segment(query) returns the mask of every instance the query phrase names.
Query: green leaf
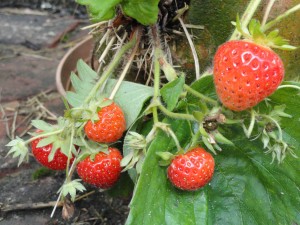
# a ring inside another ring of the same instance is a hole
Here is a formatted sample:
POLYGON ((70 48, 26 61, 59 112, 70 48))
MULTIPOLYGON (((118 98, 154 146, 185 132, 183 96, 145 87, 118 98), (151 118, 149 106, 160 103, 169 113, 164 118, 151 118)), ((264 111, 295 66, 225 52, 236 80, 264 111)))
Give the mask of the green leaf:
POLYGON ((98 22, 107 20, 112 19, 115 15, 115 7, 122 1, 120 0, 108 0, 110 1, 104 0, 76 0, 76 2, 82 5, 86 5, 87 6, 91 17, 94 22, 98 22))
POLYGON ((160 91, 164 101, 167 105, 167 109, 171 111, 176 107, 178 100, 183 91, 185 80, 183 76, 180 77, 164 85, 161 89, 161 91, 160 91))
POLYGON ((83 60, 79 60, 77 63, 78 76, 74 73, 71 74, 71 79, 72 85, 75 91, 74 92, 68 91, 66 95, 66 98, 70 105, 74 107, 78 107, 82 105, 87 97, 94 86, 98 77, 97 73, 90 68, 83 60))
POLYGON ((19 157, 18 164, 19 167, 20 165, 20 164, 26 160, 27 161, 28 161, 29 151, 27 146, 24 140, 18 137, 15 137, 17 138, 9 142, 6 146, 11 147, 6 156, 11 155, 12 155, 13 158, 19 157))
POLYGON ((74 203, 76 196, 76 192, 78 191, 82 192, 86 190, 84 186, 79 182, 82 180, 78 179, 76 179, 64 184, 63 185, 59 190, 58 193, 60 192, 63 194, 61 195, 65 197, 69 194, 71 198, 71 199, 74 203))
POLYGON ((107 192, 110 196, 115 197, 127 197, 131 194, 134 187, 132 181, 128 175, 129 174, 123 173, 122 173, 119 180, 118 181, 111 189, 107 190, 107 192))
POLYGON ((131 17, 135 19, 140 23, 144 25, 149 25, 154 24, 157 22, 159 10, 158 6, 159 0, 125 0, 121 3, 123 11, 126 15, 131 17))
MULTIPOLYGON (((125 81, 123 81, 114 99, 117 104, 121 107, 125 115, 127 128, 129 128, 135 120, 136 120, 140 113, 146 100, 148 100, 153 94, 153 88, 143 85, 131 82, 125 81)), ((114 87, 117 81, 112 79, 108 81, 104 91, 106 93, 110 93, 114 87)))
POLYGON ((49 131, 53 130, 53 126, 49 124, 42 120, 32 120, 31 123, 34 127, 42 131, 49 131))
POLYGON ((37 145, 38 148, 46 146, 54 142, 57 138, 57 136, 53 136, 55 135, 47 137, 46 137, 40 140, 37 145))
MULTIPOLYGON (((161 131, 151 144, 148 150, 130 207, 130 212, 126 225, 140 224, 147 225, 157 224, 168 225, 204 225, 208 224, 237 225, 243 224, 247 225, 300 224, 300 181, 299 158, 295 158, 290 153, 281 164, 271 163, 272 158, 269 154, 265 154, 263 143, 259 139, 249 140, 244 134, 240 125, 222 125, 222 131, 234 145, 222 145, 223 150, 215 155, 215 173, 210 183, 200 190, 193 192, 186 192, 178 190, 171 185, 167 178, 166 169, 159 166, 159 158, 155 156, 157 151, 174 151, 174 143, 161 131)), ((282 117, 280 122, 282 127, 284 140, 290 145, 294 146, 294 153, 300 157, 300 116, 299 107, 300 97, 297 92, 287 88, 277 90, 270 98, 269 104, 278 110, 282 104, 286 106, 284 112, 293 117, 282 117)), ((190 140, 189 127, 184 121, 168 121, 180 141, 186 141, 190 140)), ((202 92, 204 88, 212 90, 213 82, 212 77, 207 77, 196 82, 192 85, 196 90, 202 92)), ((260 113, 267 113, 267 109, 260 107, 260 113)), ((188 96, 189 103, 196 100, 188 96)), ((206 94, 214 96, 214 91, 206 94)))

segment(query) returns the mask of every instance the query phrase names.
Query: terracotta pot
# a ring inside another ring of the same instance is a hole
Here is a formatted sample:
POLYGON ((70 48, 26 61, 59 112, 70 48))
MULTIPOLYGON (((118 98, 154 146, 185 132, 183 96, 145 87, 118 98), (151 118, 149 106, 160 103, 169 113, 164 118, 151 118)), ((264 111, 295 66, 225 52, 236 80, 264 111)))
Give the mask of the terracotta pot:
POLYGON ((67 91, 71 89, 70 76, 71 72, 76 72, 76 65, 78 60, 81 59, 89 63, 91 60, 92 53, 91 53, 94 46, 94 41, 92 36, 89 36, 77 44, 66 53, 60 62, 57 68, 56 73, 56 86, 59 93, 63 96, 65 96, 67 91))

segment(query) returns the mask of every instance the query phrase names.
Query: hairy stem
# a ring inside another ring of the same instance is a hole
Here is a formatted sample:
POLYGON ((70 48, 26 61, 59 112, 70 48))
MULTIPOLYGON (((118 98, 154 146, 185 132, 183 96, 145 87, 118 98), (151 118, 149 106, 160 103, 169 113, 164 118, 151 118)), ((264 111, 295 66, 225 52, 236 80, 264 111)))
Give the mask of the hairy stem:
MULTIPOLYGON (((159 89, 160 81, 160 65, 157 56, 159 53, 155 48, 154 59, 154 92, 153 101, 157 101, 155 100, 159 99, 160 93, 159 89)), ((154 123, 157 123, 158 121, 158 119, 157 106, 154 106, 152 110, 153 114, 154 123)))
MULTIPOLYGON (((155 102, 159 100, 160 92, 160 67, 159 58, 161 54, 160 43, 157 27, 156 25, 155 25, 151 27, 151 30, 153 38, 154 58, 153 56, 154 62, 154 93, 152 101, 155 102)), ((158 122, 159 121, 158 118, 157 106, 154 106, 152 109, 154 124, 158 122)))

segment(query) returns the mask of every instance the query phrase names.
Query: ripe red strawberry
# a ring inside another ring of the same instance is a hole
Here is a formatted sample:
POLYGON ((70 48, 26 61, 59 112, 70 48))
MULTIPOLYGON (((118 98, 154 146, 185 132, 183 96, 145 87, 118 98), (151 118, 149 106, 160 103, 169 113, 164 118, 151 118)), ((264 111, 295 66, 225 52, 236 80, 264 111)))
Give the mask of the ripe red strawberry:
POLYGON ((104 143, 109 143, 114 142, 121 138, 123 133, 126 129, 126 123, 124 114, 122 110, 117 104, 113 103, 109 105, 102 108, 98 111, 98 114, 99 120, 94 123, 91 120, 87 122, 84 129, 86 134, 88 138, 94 141, 104 143))
POLYGON ((252 107, 256 105, 275 91, 283 79, 284 75, 284 67, 282 62, 278 55, 269 48, 249 41, 243 41, 229 41, 219 47, 214 58, 214 81, 217 94, 222 103, 228 108, 235 111, 241 111, 252 107))
MULTIPOLYGON (((35 158, 38 162, 44 166, 53 170, 65 170, 67 165, 68 157, 59 150, 61 149, 57 149, 55 154, 53 160, 49 162, 48 159, 48 157, 52 149, 52 144, 49 144, 45 146, 41 147, 37 147, 38 143, 44 138, 37 138, 31 142, 31 146, 32 152, 35 158)), ((70 163, 72 163, 74 159, 74 156, 70 161, 70 163)))
POLYGON ((100 152, 96 154, 94 160, 88 157, 81 161, 77 165, 77 172, 83 181, 90 184, 100 188, 105 189, 112 187, 116 183, 119 178, 121 172, 121 168, 120 163, 122 159, 122 156, 119 150, 115 148, 110 147, 108 148, 109 154, 107 154, 100 152))
POLYGON ((214 159, 211 154, 207 152, 201 147, 198 147, 191 150, 184 154, 176 156, 171 163, 167 170, 169 179, 174 186, 180 189, 189 191, 196 190, 206 185, 211 179, 213 175, 214 171, 214 165, 215 167, 214 159))

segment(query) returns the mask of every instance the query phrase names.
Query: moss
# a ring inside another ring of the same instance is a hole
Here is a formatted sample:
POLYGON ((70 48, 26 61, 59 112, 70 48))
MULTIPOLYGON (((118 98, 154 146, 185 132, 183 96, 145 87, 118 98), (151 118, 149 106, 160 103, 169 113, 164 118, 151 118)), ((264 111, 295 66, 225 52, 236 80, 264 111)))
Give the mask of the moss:
POLYGON ((42 168, 39 168, 35 171, 34 172, 32 175, 32 179, 35 180, 36 180, 46 177, 50 176, 54 174, 54 171, 49 169, 45 167, 40 167, 42 168))

